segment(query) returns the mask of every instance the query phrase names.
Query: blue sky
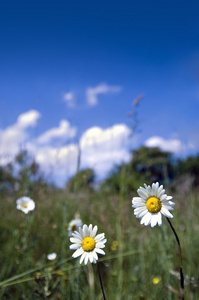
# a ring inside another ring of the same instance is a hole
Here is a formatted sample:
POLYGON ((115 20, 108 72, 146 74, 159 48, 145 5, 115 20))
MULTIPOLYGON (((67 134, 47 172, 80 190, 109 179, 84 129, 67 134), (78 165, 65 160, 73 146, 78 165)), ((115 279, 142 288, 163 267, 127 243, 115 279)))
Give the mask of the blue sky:
POLYGON ((114 165, 130 159, 129 149, 134 149, 141 145, 158 146, 165 150, 169 150, 182 157, 191 154, 198 153, 199 147, 199 38, 198 1, 50 1, 11 1, 7 0, 0 3, 0 126, 0 163, 4 164, 16 154, 19 149, 26 148, 35 156, 45 174, 60 185, 75 172, 79 141, 82 151, 81 167, 93 167, 99 177, 103 177, 114 165), (131 121, 127 113, 136 110, 138 114, 140 134, 132 134, 131 121), (142 93, 144 96, 136 108, 132 104, 135 98, 142 93))

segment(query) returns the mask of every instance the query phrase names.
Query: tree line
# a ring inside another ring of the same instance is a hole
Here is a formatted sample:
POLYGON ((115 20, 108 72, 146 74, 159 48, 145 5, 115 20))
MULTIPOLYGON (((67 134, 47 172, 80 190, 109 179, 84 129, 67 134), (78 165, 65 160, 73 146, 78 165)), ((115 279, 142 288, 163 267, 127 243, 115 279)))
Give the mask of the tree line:
MULTIPOLYGON (((132 157, 129 163, 116 166, 114 168, 100 186, 100 189, 110 192, 119 192, 123 188, 128 192, 136 190, 143 183, 149 184, 157 181, 165 185, 169 185, 174 188, 182 183, 194 188, 199 186, 199 154, 194 156, 190 156, 185 159, 176 159, 171 152, 163 151, 156 147, 150 148, 144 146, 132 151, 132 157)), ((33 190, 43 188, 57 188, 45 180, 38 164, 30 154, 25 149, 16 156, 14 161, 4 166, 0 166, 0 193, 11 193, 16 190, 21 193, 26 194, 33 190)), ((66 188, 70 193, 79 190, 83 191, 88 189, 92 190, 96 185, 96 179, 94 171, 91 169, 85 169, 77 172, 66 184, 66 188)))

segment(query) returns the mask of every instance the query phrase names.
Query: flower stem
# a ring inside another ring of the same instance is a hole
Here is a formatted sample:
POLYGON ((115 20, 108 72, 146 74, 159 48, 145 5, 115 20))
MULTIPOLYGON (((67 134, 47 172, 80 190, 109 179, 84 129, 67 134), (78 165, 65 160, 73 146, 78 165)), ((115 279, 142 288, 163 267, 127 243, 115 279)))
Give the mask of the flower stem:
POLYGON ((101 276, 100 271, 99 264, 97 261, 97 268, 100 282, 101 287, 104 300, 106 300, 105 294, 104 290, 101 276))
POLYGON ((181 290, 180 288, 181 297, 183 300, 185 299, 184 296, 184 277, 182 269, 182 261, 181 248, 180 241, 176 232, 169 218, 167 218, 169 224, 176 238, 178 245, 179 252, 180 266, 180 282, 181 290))

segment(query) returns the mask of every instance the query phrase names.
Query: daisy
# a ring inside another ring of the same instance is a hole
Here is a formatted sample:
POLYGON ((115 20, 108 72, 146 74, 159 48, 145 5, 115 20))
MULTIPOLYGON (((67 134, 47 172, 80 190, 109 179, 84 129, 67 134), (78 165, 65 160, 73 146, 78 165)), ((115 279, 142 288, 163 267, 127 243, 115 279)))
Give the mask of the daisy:
POLYGON ((24 197, 26 196, 22 197, 18 199, 17 198, 16 204, 17 202, 17 209, 22 211, 26 214, 30 211, 31 211, 35 209, 35 202, 31 199, 28 197, 24 197))
POLYGON ((69 224, 68 228, 68 232, 69 236, 72 236, 72 233, 76 231, 80 232, 79 231, 79 227, 82 227, 83 223, 82 225, 82 220, 80 219, 76 219, 72 220, 69 224))
POLYGON ((95 225, 94 228, 91 224, 88 226, 83 224, 83 228, 79 228, 79 232, 75 231, 70 239, 71 243, 73 243, 74 244, 70 245, 70 249, 75 250, 77 250, 73 253, 72 257, 75 258, 79 256, 81 256, 80 260, 80 264, 84 261, 85 265, 87 264, 88 260, 92 263, 96 263, 98 259, 98 257, 97 253, 104 255, 105 255, 105 252, 101 249, 105 247, 106 240, 107 241, 104 233, 96 235, 98 229, 95 225))
POLYGON ((135 208, 134 213, 135 214, 137 218, 141 218, 141 222, 140 223, 145 225, 146 226, 150 225, 151 223, 151 227, 155 227, 157 223, 160 227, 162 224, 162 214, 166 216, 168 218, 173 218, 173 215, 168 211, 173 210, 173 206, 176 204, 171 201, 172 197, 165 194, 165 191, 162 184, 160 187, 158 182, 152 184, 152 187, 148 186, 145 183, 144 186, 146 188, 141 187, 137 190, 138 194, 141 197, 133 197, 132 202, 132 207, 135 208))
POLYGON ((51 261, 56 259, 57 255, 56 253, 52 253, 47 255, 47 259, 51 261))

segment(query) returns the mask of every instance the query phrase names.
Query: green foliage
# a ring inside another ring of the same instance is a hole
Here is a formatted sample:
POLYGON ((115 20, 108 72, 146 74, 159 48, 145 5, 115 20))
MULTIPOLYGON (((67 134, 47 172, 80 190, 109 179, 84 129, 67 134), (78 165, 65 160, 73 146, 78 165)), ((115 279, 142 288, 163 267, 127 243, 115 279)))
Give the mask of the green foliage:
MULTIPOLYGON (((130 300, 175 300, 179 299, 173 290, 179 291, 180 283, 178 277, 179 268, 178 247, 174 236, 165 217, 162 226, 153 228, 140 225, 140 221, 134 217, 130 194, 137 196, 137 188, 145 182, 151 184, 152 178, 163 181, 168 194, 173 196, 176 205, 173 212, 174 217, 172 223, 178 234, 181 242, 183 263, 183 269, 185 277, 185 299, 199 300, 198 280, 199 246, 198 232, 199 228, 199 212, 198 208, 199 196, 197 188, 187 191, 186 198, 181 190, 171 194, 167 182, 173 175, 173 170, 170 153, 143 147, 133 152, 131 163, 117 167, 99 191, 92 190, 94 172, 90 169, 81 171, 69 181, 66 189, 61 190, 40 182, 39 168, 35 167, 31 158, 24 153, 16 159, 19 166, 19 178, 14 178, 12 166, 4 167, 0 173, 2 182, 16 180, 20 183, 20 193, 24 191, 37 202, 35 210, 26 215, 16 209, 16 200, 19 195, 19 191, 1 194, 0 208, 1 212, 0 225, 1 229, 0 240, 1 247, 0 258, 0 299, 48 299, 52 300, 67 299, 102 299, 102 295, 99 282, 96 265, 79 265, 79 259, 72 259, 72 251, 68 249, 70 244, 67 227, 68 223, 77 215, 82 219, 83 223, 97 225, 99 229, 99 233, 104 232, 107 239, 105 250, 106 256, 100 256, 100 269, 107 299, 130 300), (52 262, 47 261, 47 254, 57 252, 57 259, 52 262), (159 283, 155 285, 152 280, 156 277, 160 279, 159 283), (162 165, 167 167, 166 175, 162 165)), ((176 174, 186 174, 190 172, 192 176, 197 176, 197 158, 191 160, 178 162, 180 167, 176 174)))
MULTIPOLYGON (((77 192, 75 198, 72 194, 49 188, 49 190, 40 190, 39 196, 36 200, 36 210, 25 215, 20 211, 16 211, 15 197, 5 197, 1 199, 0 206, 2 216, 0 220, 1 232, 0 238, 1 248, 0 261, 1 265, 0 276, 0 282, 10 279, 0 286, 0 299, 98 299, 102 298, 96 265, 79 265, 79 259, 71 259, 73 251, 69 250, 70 243, 67 229, 67 225, 77 211, 85 224, 98 225, 99 233, 104 231, 107 239, 105 250, 106 255, 100 257, 100 269, 107 299, 141 299, 146 300, 150 299, 173 300, 179 298, 166 287, 170 285, 178 291, 180 286, 179 280, 169 270, 179 271, 178 248, 175 238, 164 216, 162 227, 151 228, 140 225, 139 220, 135 218, 128 193, 120 190, 119 193, 109 193, 88 191, 82 194, 77 192), (57 259, 52 262, 47 262, 47 254, 57 252, 57 259), (155 286, 152 281, 154 277, 160 278, 160 282, 155 286), (112 247, 114 241, 117 241, 116 247, 112 247)), ((185 287, 186 299, 199 299, 199 293, 197 284, 198 276, 197 266, 199 262, 199 242, 197 233, 199 228, 198 192, 196 191, 183 198, 183 194, 173 195, 176 203, 173 214, 174 218, 172 222, 180 238, 182 249, 184 274, 188 276, 188 283, 185 287)), ((125 182, 125 172, 120 179, 125 182)))
POLYGON ((4 167, 0 166, 0 192, 1 194, 5 194, 5 193, 9 192, 9 193, 13 191, 14 189, 15 183, 16 185, 16 180, 14 176, 13 175, 13 168, 12 164, 9 164, 4 167))
POLYGON ((158 148, 151 148, 143 147, 132 151, 132 159, 128 164, 124 164, 116 168, 105 181, 101 188, 111 191, 119 191, 121 187, 120 188, 121 178, 121 174, 124 170, 126 178, 124 188, 128 191, 135 191, 138 185, 142 182, 149 183, 157 181, 164 184, 170 182, 174 175, 171 157, 171 153, 162 151, 158 148))
POLYGON ((38 193, 40 188, 47 188, 47 183, 43 180, 38 163, 36 163, 33 157, 25 150, 22 150, 16 157, 14 162, 8 164, 4 167, 0 166, 0 193, 1 195, 9 193, 11 196, 16 190, 19 196, 28 194, 33 193, 35 196, 37 192, 38 193))
POLYGON ((25 150, 22 150, 16 157, 15 161, 16 161, 18 172, 18 177, 17 175, 18 181, 18 188, 19 192, 26 194, 32 190, 33 190, 35 185, 39 183, 41 181, 41 176, 39 172, 39 166, 35 161, 33 157, 25 150))
POLYGON ((199 186, 199 155, 195 155, 197 156, 191 156, 184 160, 178 160, 176 164, 176 176, 179 177, 185 175, 190 175, 193 179, 193 180, 195 186, 199 186))
POLYGON ((93 182, 95 177, 94 172, 92 169, 86 169, 80 171, 68 181, 67 185, 67 189, 69 192, 84 191, 88 189, 91 189, 92 187, 93 182))

